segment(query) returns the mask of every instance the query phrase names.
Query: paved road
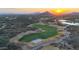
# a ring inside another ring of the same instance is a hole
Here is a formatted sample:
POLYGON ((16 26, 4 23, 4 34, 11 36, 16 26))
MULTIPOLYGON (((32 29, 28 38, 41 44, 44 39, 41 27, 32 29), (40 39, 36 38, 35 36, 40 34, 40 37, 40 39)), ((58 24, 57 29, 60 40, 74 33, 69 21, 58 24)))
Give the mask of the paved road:
POLYGON ((38 45, 34 47, 33 46, 33 50, 36 50, 44 46, 45 46, 49 45, 53 43, 57 43, 61 42, 61 41, 69 36, 68 33, 66 37, 66 35, 63 37, 61 37, 57 39, 53 40, 49 40, 49 41, 38 45))
POLYGON ((23 37, 25 35, 32 33, 37 33, 37 31, 26 31, 28 32, 23 32, 14 37, 10 39, 10 42, 14 42, 15 43, 19 42, 19 39, 23 37))
MULTIPOLYGON (((64 39, 68 37, 69 37, 69 35, 70 33, 66 31, 64 31, 64 34, 65 36, 59 38, 54 40, 49 40, 48 42, 44 42, 40 44, 39 44, 31 49, 36 50, 44 46, 50 45, 50 44, 54 43, 58 43, 62 41, 64 39)), ((27 31, 29 32, 22 33, 18 35, 17 36, 10 39, 10 42, 16 42, 17 43, 20 38, 27 34, 31 33, 35 33, 37 31, 27 31)), ((67 44, 70 48, 71 46, 70 47, 67 43, 66 46, 67 44)))
MULTIPOLYGON (((64 41, 62 40, 68 37, 69 37, 70 32, 69 32, 65 30, 64 29, 64 34, 65 36, 59 38, 54 40, 49 40, 49 41, 38 45, 32 48, 34 50, 36 50, 44 46, 50 45, 50 44, 54 43, 58 43, 62 41, 64 41)), ((71 46, 66 43, 65 44, 66 46, 72 49, 73 49, 72 46, 71 46)), ((65 27, 66 28, 68 25, 65 27)))

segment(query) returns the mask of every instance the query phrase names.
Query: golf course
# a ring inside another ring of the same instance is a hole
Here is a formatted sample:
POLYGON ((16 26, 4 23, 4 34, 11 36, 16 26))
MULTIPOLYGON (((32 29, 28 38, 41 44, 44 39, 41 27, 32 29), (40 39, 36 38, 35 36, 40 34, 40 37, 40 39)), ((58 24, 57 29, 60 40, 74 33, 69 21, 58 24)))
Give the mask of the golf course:
POLYGON ((37 33, 34 33, 26 35, 25 35, 20 39, 19 40, 19 41, 28 42, 33 41, 31 40, 40 39, 38 38, 42 39, 46 39, 50 37, 54 36, 58 34, 57 28, 52 26, 40 24, 32 24, 32 27, 35 28, 45 30, 37 33))

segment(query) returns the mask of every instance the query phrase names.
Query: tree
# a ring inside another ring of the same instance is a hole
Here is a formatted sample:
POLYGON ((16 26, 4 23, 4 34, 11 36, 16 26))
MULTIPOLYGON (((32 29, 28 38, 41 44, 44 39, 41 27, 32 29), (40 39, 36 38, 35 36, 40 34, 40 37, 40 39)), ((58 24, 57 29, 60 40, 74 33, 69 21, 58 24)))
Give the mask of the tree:
POLYGON ((3 47, 7 45, 8 41, 9 40, 5 37, 1 36, 0 39, 0 47, 3 47))
POLYGON ((9 43, 8 45, 8 49, 11 50, 17 50, 22 48, 20 46, 15 44, 16 43, 9 43))

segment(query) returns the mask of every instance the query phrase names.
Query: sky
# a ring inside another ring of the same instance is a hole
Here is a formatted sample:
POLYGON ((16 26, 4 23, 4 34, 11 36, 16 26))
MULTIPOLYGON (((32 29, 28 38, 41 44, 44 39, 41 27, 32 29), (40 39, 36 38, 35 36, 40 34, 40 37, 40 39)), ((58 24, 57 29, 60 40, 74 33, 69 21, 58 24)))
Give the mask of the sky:
POLYGON ((52 13, 55 12, 53 13, 58 13, 55 11, 57 10, 53 8, 56 8, 61 10, 61 8, 63 8, 62 12, 59 13, 75 12, 79 12, 79 0, 0 0, 0 5, 1 9, 0 7, 0 13, 25 13, 38 12, 43 12, 48 11, 52 13), (3 8, 2 9, 2 7, 3 7, 3 8), (7 7, 9 8, 6 8, 7 7), (72 9, 72 7, 73 7, 73 8, 72 9), (77 7, 77 8, 76 9, 76 7, 77 7))
POLYGON ((70 12, 79 12, 79 8, 0 8, 0 13, 25 13, 38 12, 45 12, 46 11, 53 12, 57 10, 65 10, 61 13, 70 12))

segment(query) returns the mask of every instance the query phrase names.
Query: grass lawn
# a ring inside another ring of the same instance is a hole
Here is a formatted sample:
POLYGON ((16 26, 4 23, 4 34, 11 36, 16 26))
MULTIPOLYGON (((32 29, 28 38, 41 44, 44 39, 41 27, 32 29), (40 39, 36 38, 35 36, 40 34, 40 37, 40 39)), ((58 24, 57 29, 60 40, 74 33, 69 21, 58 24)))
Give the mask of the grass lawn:
POLYGON ((58 49, 60 48, 56 47, 49 45, 50 46, 46 46, 41 49, 42 50, 60 50, 58 49))
POLYGON ((47 25, 35 24, 33 24, 32 27, 35 28, 40 28, 46 31, 43 32, 30 34, 28 35, 24 35, 19 41, 29 42, 35 39, 41 38, 42 39, 46 39, 46 38, 54 36, 58 34, 57 29, 56 27, 52 27, 47 25))

